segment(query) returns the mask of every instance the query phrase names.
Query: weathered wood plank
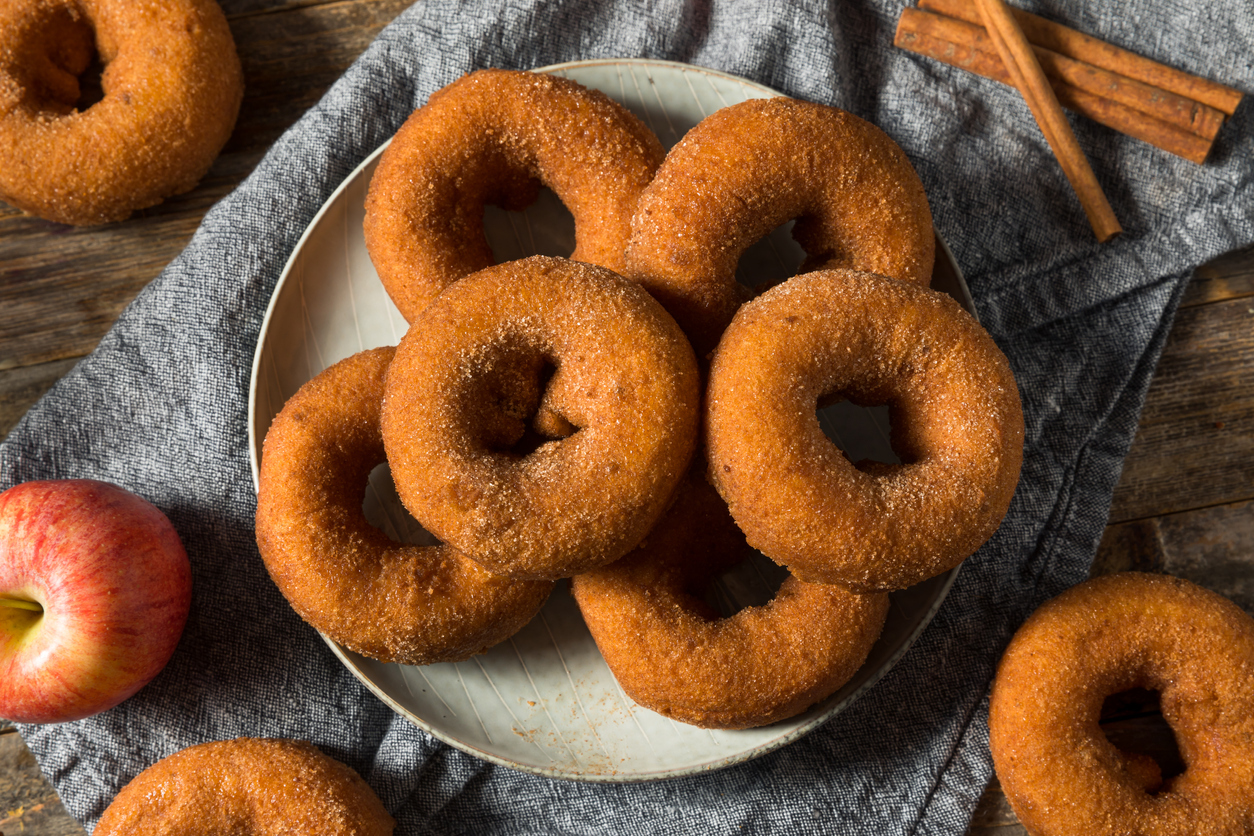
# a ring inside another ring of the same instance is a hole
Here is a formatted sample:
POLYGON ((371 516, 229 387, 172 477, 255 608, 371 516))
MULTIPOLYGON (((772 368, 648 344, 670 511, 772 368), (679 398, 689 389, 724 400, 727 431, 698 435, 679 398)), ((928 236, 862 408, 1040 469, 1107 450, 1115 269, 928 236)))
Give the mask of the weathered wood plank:
POLYGON ((1003 793, 995 775, 981 797, 967 832, 968 836, 1026 836, 1026 831, 1019 822, 1003 793))
POLYGON ((0 219, 0 259, 5 279, 0 286, 0 308, 7 312, 0 333, 0 370, 82 356, 91 350, 130 301, 186 246, 204 214, 214 202, 227 194, 260 159, 260 151, 221 156, 205 180, 193 192, 172 198, 120 224, 83 228, 67 227, 29 216, 14 215, 0 219))
POLYGON ((0 438, 4 437, 32 405, 62 376, 78 361, 74 358, 49 363, 23 367, 0 373, 0 438))
POLYGON ((1161 572, 1184 578, 1226 596, 1254 616, 1254 501, 1247 501, 1112 525, 1106 529, 1095 564, 1104 572, 1131 570, 1161 572))
POLYGON ((17 733, 0 732, 0 836, 6 833, 28 836, 85 836, 85 831, 65 810, 54 790, 44 779, 33 756, 17 733))
POLYGON ((1177 318, 1149 392, 1136 437, 1114 496, 1111 521, 1120 522, 1254 498, 1254 299, 1243 297, 1181 309, 1177 318))
POLYGON ((1254 296, 1254 246, 1224 255, 1198 268, 1181 302, 1182 306, 1187 307, 1230 299, 1254 296))
POLYGON ((229 21, 248 15, 267 14, 282 14, 299 8, 345 2, 345 0, 219 0, 219 4, 229 21))
POLYGON ((231 19, 231 26, 244 69, 246 89, 240 118, 227 151, 240 147, 249 148, 268 147, 282 132, 319 99, 365 49, 384 26, 411 4, 405 0, 361 0, 296 9, 279 14, 264 14, 231 19))

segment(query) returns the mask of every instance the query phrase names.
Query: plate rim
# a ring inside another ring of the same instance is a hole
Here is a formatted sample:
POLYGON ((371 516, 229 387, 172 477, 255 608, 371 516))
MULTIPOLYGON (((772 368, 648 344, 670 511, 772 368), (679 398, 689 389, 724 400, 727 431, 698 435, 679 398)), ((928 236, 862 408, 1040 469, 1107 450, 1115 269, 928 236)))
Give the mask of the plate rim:
MULTIPOLYGON (((713 762, 645 773, 624 774, 613 771, 572 772, 568 769, 527 765, 479 748, 440 730, 402 705, 362 671, 347 649, 318 631, 318 635, 338 659, 367 689, 398 715, 444 743, 481 760, 522 772, 554 779, 603 784, 645 783, 694 776, 738 765, 779 750, 814 732, 854 703, 897 666, 934 619, 941 606, 945 603, 961 568, 961 564, 937 577, 944 578, 932 602, 913 630, 872 676, 835 704, 782 736, 713 762)), ((261 363, 273 315, 284 287, 293 272, 293 266, 323 217, 339 202, 343 193, 353 185, 363 170, 372 165, 392 141, 390 137, 363 158, 328 195, 293 246, 271 292, 258 332, 249 380, 247 419, 248 455, 255 494, 260 489, 259 466, 264 437, 258 440, 256 413, 261 363)), ((763 92, 768 97, 785 96, 773 88, 727 72, 678 61, 641 58, 604 58, 561 62, 540 67, 530 72, 556 74, 575 69, 602 66, 624 66, 654 68, 705 74, 763 92)), ((936 234, 936 241, 955 273, 957 284, 964 297, 963 305, 973 317, 978 317, 965 278, 947 243, 936 234)))
POLYGON ((598 771, 577 772, 566 769, 540 767, 510 760, 448 735, 408 710, 363 671, 348 650, 323 634, 318 634, 344 666, 370 691, 397 714, 443 742, 469 755, 503 767, 548 778, 593 784, 623 784, 646 783, 689 777, 732 767, 758 758, 783 748, 818 730, 848 708, 892 671, 929 625, 947 598, 961 568, 961 564, 938 577, 947 576, 930 607, 915 629, 874 674, 851 693, 845 695, 834 705, 782 736, 714 762, 659 771, 624 774, 613 771, 598 771))

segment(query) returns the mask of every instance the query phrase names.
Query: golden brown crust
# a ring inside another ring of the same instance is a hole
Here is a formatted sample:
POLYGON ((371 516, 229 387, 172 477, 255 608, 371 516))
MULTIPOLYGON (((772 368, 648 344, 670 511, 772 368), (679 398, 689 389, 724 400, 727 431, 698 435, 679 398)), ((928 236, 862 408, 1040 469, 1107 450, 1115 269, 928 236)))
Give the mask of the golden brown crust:
POLYGON ((808 254, 800 272, 836 267, 857 269, 926 285, 930 282, 935 242, 929 207, 920 180, 900 148, 878 128, 843 110, 781 97, 746 102, 721 109, 697 125, 672 149, 643 195, 633 221, 625 275, 641 282, 666 307, 690 336, 699 355, 708 352, 749 292, 736 281, 735 270, 743 250, 789 219, 798 219, 792 235, 808 254))
POLYGON ((404 123, 385 152, 369 185, 364 230, 370 256, 388 293, 409 322, 448 284, 495 262, 483 233, 484 204, 492 203, 519 210, 535 200, 538 182, 552 189, 574 216, 576 247, 570 258, 621 271, 636 201, 665 154, 655 135, 627 109, 600 93, 558 76, 493 69, 474 72, 438 91, 404 123))
POLYGON ((742 307, 713 355, 707 394, 706 420, 711 478, 751 544, 807 582, 843 584, 861 591, 902 589, 954 567, 997 529, 1014 493, 1022 460, 1023 420, 1017 389, 1007 361, 984 330, 953 299, 922 286, 855 271, 832 270, 797 276, 742 307), (833 395, 862 405, 891 404, 892 446, 903 465, 853 464, 823 433, 816 416, 818 400, 833 395))
POLYGON ((243 94, 242 72, 226 19, 214 0, 174 0, 158 3, 123 0, 8 0, 0 4, 0 193, 0 198, 23 210, 57 222, 84 225, 114 222, 194 187, 205 174, 232 131, 243 94), (105 97, 82 112, 74 108, 80 92, 77 76, 87 69, 95 52, 105 66, 101 82, 105 97))
POLYGON ((1000 662, 990 701, 990 746, 1002 788, 1021 822, 1032 836, 1142 834, 1146 836, 1246 836, 1254 831, 1254 620, 1232 602, 1183 580, 1166 576, 1131 573, 1096 578, 1070 589, 1037 609, 1017 632, 1000 662), (1144 787, 1158 769, 1112 746, 1098 725, 1104 698, 1135 687, 1159 691, 1162 714, 1174 733, 1186 769, 1151 795, 1144 787))
POLYGON ((558 258, 534 257, 485 269, 450 286, 411 325, 389 370, 383 414, 384 440, 398 494, 415 518, 436 536, 473 557, 491 571, 515 577, 558 578, 613 561, 636 545, 665 509, 694 449, 699 409, 698 373, 691 348, 672 319, 642 288, 606 269, 558 258), (530 453, 513 448, 526 434, 532 413, 539 446, 530 453), (556 368, 545 387, 540 379, 546 364, 556 368))
POLYGON ((368 522, 361 508, 371 470, 386 459, 379 423, 385 373, 395 349, 389 347, 358 353, 324 370, 290 397, 266 434, 261 464, 256 529, 258 546, 270 576, 299 615, 318 630, 352 650, 383 661, 414 665, 464 660, 513 635, 533 617, 551 593, 552 582, 517 581, 495 576, 449 546, 416 546, 394 542, 368 522))
POLYGON ((708 728, 734 729, 762 726, 794 716, 835 692, 860 668, 882 629, 889 603, 887 594, 858 595, 836 585, 806 584, 789 577, 768 604, 743 609, 728 618, 720 618, 696 594, 720 572, 747 557, 748 548, 716 493, 699 473, 685 481, 674 504, 640 547, 615 564, 571 578, 571 589, 595 642, 622 688, 638 704, 674 719, 708 728))
POLYGON ((264 836, 299 833, 327 836, 390 836, 396 824, 371 788, 351 768, 327 756, 306 741, 240 738, 195 745, 169 756, 143 771, 119 792, 94 829, 95 836, 190 836, 207 833, 264 836))

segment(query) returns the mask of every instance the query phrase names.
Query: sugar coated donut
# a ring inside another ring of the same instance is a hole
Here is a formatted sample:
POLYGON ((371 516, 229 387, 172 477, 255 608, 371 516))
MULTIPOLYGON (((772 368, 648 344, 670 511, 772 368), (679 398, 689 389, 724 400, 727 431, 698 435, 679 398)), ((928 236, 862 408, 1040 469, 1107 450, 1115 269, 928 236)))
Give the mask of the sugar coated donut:
POLYGON ((327 756, 306 741, 240 738, 194 745, 165 758, 143 771, 122 789, 103 814, 93 833, 97 836, 178 836, 213 833, 264 836, 299 833, 326 836, 390 836, 396 824, 376 795, 353 769, 327 756))
POLYGON ((836 691, 862 666, 885 621, 889 602, 887 593, 857 594, 835 585, 807 584, 788 577, 770 601, 723 618, 698 596, 715 576, 748 556, 748 548, 720 498, 700 474, 684 481, 675 503, 640 547, 612 565, 571 578, 571 589, 595 642, 623 690, 638 704, 671 718, 702 727, 732 729, 762 726, 797 715, 836 691))
POLYGON ((368 191, 364 229, 369 254, 389 295, 409 322, 448 284, 495 262, 482 228, 484 205, 490 203, 518 210, 535 200, 540 183, 552 189, 574 216, 576 246, 570 257, 621 271, 635 203, 665 154, 656 136, 624 107, 600 93, 563 78, 535 73, 492 69, 474 72, 438 91, 406 121, 383 154, 368 191))
POLYGON ((1022 824, 1032 836, 1140 834, 1144 836, 1246 836, 1254 832, 1254 619, 1225 598, 1178 578, 1129 573, 1098 577, 1070 589, 1038 608, 1015 634, 1000 663, 991 694, 989 724, 992 755, 1001 786, 1022 824), (1098 724, 1104 699, 1135 687, 1159 691, 1161 713, 1173 732, 1186 769, 1158 787, 1162 775, 1110 744, 1098 724))
POLYGON ((488 268, 452 284, 411 325, 388 372, 382 431, 398 494, 415 518, 439 539, 467 553, 491 571, 516 577, 558 578, 611 562, 633 548, 662 514, 687 465, 695 445, 699 408, 698 374, 692 349, 670 316, 641 287, 606 269, 563 259, 537 256, 488 268), (535 414, 533 432, 528 433, 528 417, 535 414))
POLYGON ((919 178, 899 146, 877 127, 843 110, 781 97, 749 101, 718 110, 689 131, 672 150, 641 197, 633 222, 625 275, 643 283, 675 317, 703 356, 750 293, 736 281, 736 266, 744 250, 787 220, 797 219, 792 234, 808 255, 800 273, 831 267, 850 268, 923 284, 930 283, 935 242, 929 206, 919 178))
POLYGON ((261 464, 256 529, 257 542, 268 572, 297 613, 319 631, 354 651, 379 660, 413 665, 463 660, 514 634, 532 618, 550 595, 551 582, 515 581, 495 576, 449 546, 413 546, 395 542, 368 522, 362 508, 371 469, 385 460, 379 417, 386 369, 395 349, 389 347, 362 352, 335 364, 305 384, 288 400, 266 434, 261 464))
POLYGON ((159 3, 124 0, 3 0, 0 4, 0 199, 32 214, 61 223, 87 225, 119 221, 170 196, 191 190, 205 174, 232 131, 242 98, 242 72, 225 16, 213 0, 165 0, 159 3), (97 58, 103 66, 103 99, 79 111, 80 78, 97 58))
POLYGON ((997 529, 1014 492, 1022 459, 1023 421, 1017 388, 1006 359, 985 331, 952 298, 919 285, 848 270, 830 270, 796 276, 742 307, 713 354, 706 398, 710 476, 751 544, 807 582, 840 583, 861 591, 902 589, 954 567, 997 529), (843 398, 862 406, 889 404, 892 447, 902 464, 852 463, 822 431, 815 413, 820 399, 843 398))

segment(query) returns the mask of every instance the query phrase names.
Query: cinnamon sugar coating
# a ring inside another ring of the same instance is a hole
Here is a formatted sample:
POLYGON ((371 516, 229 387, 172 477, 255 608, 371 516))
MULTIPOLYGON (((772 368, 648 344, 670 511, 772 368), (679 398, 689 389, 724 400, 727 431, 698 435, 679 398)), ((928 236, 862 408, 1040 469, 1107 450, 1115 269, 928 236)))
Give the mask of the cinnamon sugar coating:
POLYGON ((1042 605, 1019 629, 1002 657, 991 694, 989 724, 991 753, 1005 795, 1029 834, 1037 836, 1140 834, 1144 836, 1246 836, 1254 832, 1254 620, 1230 600, 1183 580, 1163 575, 1128 573, 1095 578, 1072 588, 1042 605), (1163 782, 1159 766, 1148 757, 1120 751, 1106 737, 1098 724, 1105 697, 1136 687, 1159 691, 1162 716, 1172 728, 1186 771, 1163 782))
POLYGON ((612 565, 571 578, 571 590, 602 655, 624 691, 639 704, 673 719, 707 728, 735 729, 762 726, 795 716, 838 690, 861 666, 882 630, 889 604, 887 593, 860 595, 835 585, 807 584, 789 577, 768 604, 745 608, 723 619, 699 597, 701 590, 721 572, 748 557, 748 548, 720 498, 699 472, 685 480, 671 509, 638 548, 612 565))
POLYGON ((699 395, 695 357, 678 326, 641 287, 606 269, 564 259, 537 256, 484 269, 449 286, 411 325, 389 370, 382 420, 387 454, 398 493, 413 516, 435 535, 497 573, 524 578, 559 578, 614 561, 636 545, 664 511, 693 453, 698 423, 699 395))
POLYGON ((390 836, 396 824, 373 791, 353 769, 327 756, 306 741, 240 738, 194 745, 163 759, 139 774, 116 796, 93 831, 96 836, 191 836, 195 834, 238 834, 242 836, 275 836, 298 833, 325 836, 390 836))
POLYGON ((705 402, 711 477, 749 543, 808 583, 839 583, 860 591, 903 589, 954 567, 996 531, 1014 493, 1022 460, 1023 420, 1017 388, 1007 361, 985 331, 952 298, 919 285, 850 270, 828 270, 794 277, 742 307, 713 354, 705 402), (891 444, 902 464, 851 463, 821 429, 816 413, 820 398, 844 398, 862 406, 890 405, 891 444))
POLYGON ((493 575, 448 545, 420 546, 395 542, 368 522, 361 507, 372 468, 386 460, 379 420, 386 370, 395 350, 389 347, 359 353, 335 364, 302 386, 276 417, 264 440, 255 533, 267 570, 295 611, 317 630, 354 651, 381 661, 415 665, 464 660, 513 635, 539 611, 553 588, 550 582, 512 580, 493 575))
POLYGON ((920 180, 900 147, 878 128, 843 110, 798 100, 780 97, 745 102, 718 110, 689 131, 669 153, 640 200, 633 222, 625 275, 642 283, 677 319, 702 357, 713 347, 739 305, 749 298, 749 290, 736 282, 735 269, 744 250, 787 220, 796 219, 792 235, 808 255, 799 273, 825 268, 851 268, 926 285, 930 281, 935 243, 930 210, 920 180))
POLYGON ((488 68, 473 72, 433 94, 402 126, 382 156, 368 191, 364 229, 369 254, 389 295, 409 322, 448 284, 495 262, 482 229, 485 203, 520 210, 535 200, 540 183, 552 189, 574 217, 576 246, 571 258, 621 271, 636 201, 665 154, 656 136, 628 110, 601 93, 556 76, 488 68))
POLYGON ((222 11, 213 0, 171 0, 162 3, 127 0, 8 0, 0 4, 0 199, 40 217, 66 224, 91 225, 123 220, 135 211, 196 187, 231 134, 242 99, 243 77, 232 36, 222 11), (103 99, 79 111, 80 78, 97 56, 103 65, 103 99))

